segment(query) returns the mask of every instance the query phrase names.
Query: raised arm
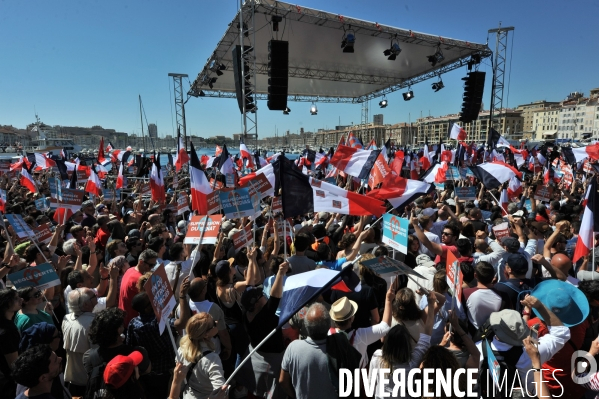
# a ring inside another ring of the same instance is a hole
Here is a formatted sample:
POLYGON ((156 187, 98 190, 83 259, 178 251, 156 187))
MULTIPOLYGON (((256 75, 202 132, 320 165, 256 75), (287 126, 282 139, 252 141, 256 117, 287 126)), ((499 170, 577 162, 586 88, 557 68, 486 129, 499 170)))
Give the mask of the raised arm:
POLYGON ((439 244, 431 242, 421 229, 419 225, 418 219, 415 217, 411 217, 410 221, 415 231, 415 233, 422 245, 423 245, 433 253, 437 255, 442 256, 443 252, 442 246, 439 244))
POLYGON ((277 298, 281 298, 283 293, 284 279, 289 267, 289 263, 287 261, 280 263, 280 265, 270 292, 271 297, 277 298))

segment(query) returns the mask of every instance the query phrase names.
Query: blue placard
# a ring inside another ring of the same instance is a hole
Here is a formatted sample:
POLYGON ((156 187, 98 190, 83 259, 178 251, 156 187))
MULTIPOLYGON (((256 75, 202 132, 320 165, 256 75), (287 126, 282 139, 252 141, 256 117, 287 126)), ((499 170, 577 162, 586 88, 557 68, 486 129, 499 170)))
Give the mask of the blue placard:
POLYGON ((434 182, 435 188, 438 190, 444 190, 445 188, 445 183, 440 183, 434 182))
POLYGON ((49 208, 50 210, 50 203, 49 198, 45 197, 43 198, 42 198, 35 200, 35 207, 43 212, 48 210, 49 208))
POLYGON ((488 372, 492 373, 493 380, 497 387, 500 387, 499 383, 500 379, 500 366, 489 344, 488 340, 484 339, 484 343, 486 346, 487 355, 488 363, 488 372))
POLYGON ((260 211, 260 198, 257 194, 250 196, 247 188, 241 188, 239 189, 219 193, 219 199, 223 210, 227 218, 238 218, 248 216, 253 216, 260 211))
POLYGON ((39 288, 41 290, 55 286, 60 284, 60 280, 53 266, 49 263, 45 263, 34 267, 29 267, 14 273, 8 275, 7 277, 13 284, 15 288, 19 289, 31 286, 39 288))
POLYGON ((399 251, 404 254, 407 254, 408 232, 409 223, 407 219, 404 219, 388 213, 383 215, 383 233, 382 242, 399 251))
POLYGON ((48 179, 48 184, 50 189, 51 197, 52 198, 56 199, 57 197, 60 201, 62 198, 62 183, 60 179, 55 177, 51 177, 49 178, 48 179))
POLYGON ((455 187, 455 193, 457 197, 461 200, 469 201, 470 200, 475 200, 476 198, 476 187, 472 186, 468 186, 470 187, 455 187))
POLYGON ((21 215, 13 214, 7 214, 3 216, 8 220, 8 222, 13 228, 15 232, 19 238, 27 238, 35 235, 29 226, 24 221, 21 215))
POLYGON ((120 198, 121 190, 119 189, 115 190, 111 189, 103 189, 103 194, 104 200, 108 200, 112 201, 113 200, 117 200, 117 202, 120 198), (115 194, 116 192, 116 196, 115 194))
POLYGON ((532 207, 530 199, 526 199, 524 202, 524 206, 530 214, 531 211, 532 213, 532 207))
POLYGON ((224 176, 226 176, 226 186, 229 187, 235 187, 235 175, 231 173, 228 173, 224 176))

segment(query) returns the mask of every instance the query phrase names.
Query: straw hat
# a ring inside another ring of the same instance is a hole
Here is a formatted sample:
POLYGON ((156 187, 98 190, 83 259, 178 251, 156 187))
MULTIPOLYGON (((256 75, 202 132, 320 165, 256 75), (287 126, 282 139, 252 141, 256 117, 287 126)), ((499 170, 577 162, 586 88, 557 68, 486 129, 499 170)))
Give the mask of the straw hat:
POLYGON ((353 301, 348 299, 347 297, 343 297, 334 302, 331 307, 330 312, 330 316, 333 321, 340 322, 347 320, 354 316, 357 311, 358 307, 357 303, 353 301))

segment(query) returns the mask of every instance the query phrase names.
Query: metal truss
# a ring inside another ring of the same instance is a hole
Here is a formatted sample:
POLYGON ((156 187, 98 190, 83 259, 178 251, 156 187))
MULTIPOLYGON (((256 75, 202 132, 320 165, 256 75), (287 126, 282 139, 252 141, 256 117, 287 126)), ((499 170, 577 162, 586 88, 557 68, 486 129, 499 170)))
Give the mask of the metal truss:
POLYGON ((491 126, 494 127, 492 115, 495 109, 503 110, 503 99, 504 83, 506 63, 507 45, 508 36, 509 32, 514 30, 514 27, 502 27, 499 23, 499 27, 488 31, 490 34, 495 32, 496 38, 495 58, 493 64, 493 76, 490 114, 491 126))
POLYGON ((174 88, 174 96, 176 115, 176 121, 177 129, 182 128, 183 132, 184 144, 187 151, 187 145, 186 125, 185 112, 183 96, 183 90, 182 79, 183 77, 187 78, 189 76, 186 74, 171 73, 167 74, 173 78, 174 88))

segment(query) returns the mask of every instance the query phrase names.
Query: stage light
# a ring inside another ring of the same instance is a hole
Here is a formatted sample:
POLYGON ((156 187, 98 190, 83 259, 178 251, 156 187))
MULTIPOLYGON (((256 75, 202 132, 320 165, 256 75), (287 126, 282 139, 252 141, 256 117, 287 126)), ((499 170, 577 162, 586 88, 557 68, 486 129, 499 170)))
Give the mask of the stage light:
POLYGON ((211 78, 208 83, 208 84, 211 90, 212 88, 213 90, 213 85, 217 80, 217 78, 211 78))
POLYGON ((388 102, 384 97, 379 103, 380 108, 386 108, 388 104, 388 102))
POLYGON ((396 60, 397 55, 399 55, 402 51, 396 39, 393 39, 391 42, 390 48, 386 50, 384 50, 384 55, 388 57, 388 60, 396 60))
POLYGON ((223 74, 221 71, 226 69, 226 66, 222 64, 219 64, 216 60, 212 60, 209 66, 209 69, 217 74, 217 76, 222 76, 223 74))
POLYGON ((468 66, 468 70, 470 71, 474 65, 476 65, 480 64, 482 58, 480 54, 473 54, 467 64, 468 66))
POLYGON ((205 94, 201 89, 198 96, 203 97, 205 96, 205 94))
POLYGON ((414 94, 413 91, 409 90, 408 92, 402 93, 404 100, 407 101, 412 100, 410 99, 414 98, 414 94))
POLYGON ((310 114, 313 115, 317 115, 318 111, 318 110, 315 104, 313 102, 310 109, 310 114))
POLYGON ((444 88, 444 84, 439 75, 439 81, 432 84, 432 89, 436 92, 444 88))
POLYGON ((279 26, 279 22, 283 21, 282 20, 282 17, 277 15, 273 15, 271 18, 272 24, 272 30, 274 31, 278 31, 279 26))
POLYGON ((283 112, 284 115, 289 115, 290 111, 291 112, 290 108, 286 107, 284 111, 283 112))
POLYGON ((439 45, 435 54, 428 56, 427 55, 428 62, 430 62, 433 67, 437 65, 436 64, 441 62, 444 60, 444 56, 441 50, 439 45))
POLYGON ((354 31, 350 28, 347 32, 344 32, 344 34, 342 38, 341 48, 343 48, 343 52, 346 53, 354 53, 354 48, 355 40, 356 40, 354 31))

